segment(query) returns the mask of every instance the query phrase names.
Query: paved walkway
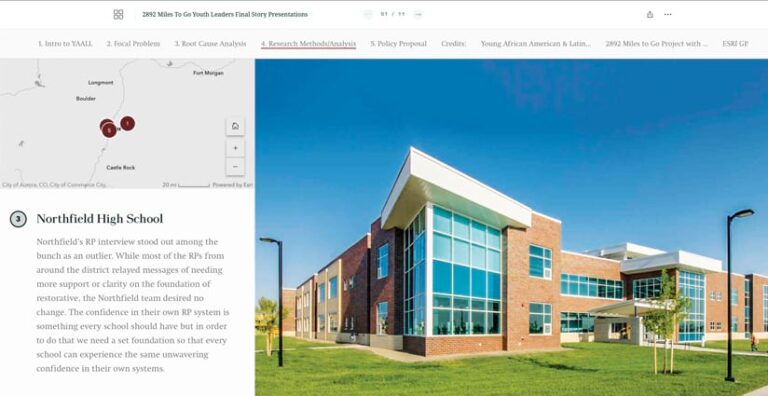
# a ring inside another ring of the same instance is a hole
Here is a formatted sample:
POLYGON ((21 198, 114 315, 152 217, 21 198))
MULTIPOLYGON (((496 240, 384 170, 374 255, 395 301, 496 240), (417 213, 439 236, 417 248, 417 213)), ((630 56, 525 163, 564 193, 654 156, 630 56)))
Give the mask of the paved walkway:
POLYGON ((394 361, 408 363, 422 362, 443 361, 455 360, 482 357, 505 356, 533 353, 558 352, 570 351, 570 349, 564 348, 552 348, 531 350, 515 351, 501 351, 461 354, 441 355, 425 357, 404 352, 381 348, 370 347, 361 345, 354 345, 355 349, 365 350, 394 361))
MULTIPOLYGON (((303 349, 317 350, 328 349, 341 349, 353 347, 350 345, 330 345, 328 346, 322 346, 312 347, 300 348, 303 349)), ((298 348, 283 348, 284 351, 293 351, 297 349, 298 348)), ((257 349, 259 350, 255 350, 255 353, 264 353, 265 351, 261 349, 257 349)), ((277 351, 277 349, 276 348, 273 352, 277 351)))
POLYGON ((746 394, 743 396, 768 396, 768 386, 761 388, 746 394))
MULTIPOLYGON (((724 354, 727 353, 727 349, 711 348, 707 348, 690 345, 684 345, 676 344, 673 345, 674 349, 680 350, 700 352, 715 353, 720 353, 724 354)), ((768 353, 766 352, 735 351, 734 349, 733 355, 749 356, 753 356, 768 357, 768 353)), ((658 347, 660 349, 664 349, 663 344, 659 344, 658 347)), ((653 347, 653 344, 647 344, 643 346, 653 347)))

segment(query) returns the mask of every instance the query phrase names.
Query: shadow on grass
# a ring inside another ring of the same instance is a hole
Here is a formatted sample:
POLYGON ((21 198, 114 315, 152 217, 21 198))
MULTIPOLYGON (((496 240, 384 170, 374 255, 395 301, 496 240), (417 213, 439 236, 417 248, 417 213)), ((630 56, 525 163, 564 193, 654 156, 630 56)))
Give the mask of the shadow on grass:
POLYGON ((597 369, 587 368, 578 367, 559 363, 551 363, 542 361, 537 359, 526 357, 511 357, 508 359, 528 363, 542 368, 546 368, 556 370, 561 370, 581 372, 597 372, 597 369))

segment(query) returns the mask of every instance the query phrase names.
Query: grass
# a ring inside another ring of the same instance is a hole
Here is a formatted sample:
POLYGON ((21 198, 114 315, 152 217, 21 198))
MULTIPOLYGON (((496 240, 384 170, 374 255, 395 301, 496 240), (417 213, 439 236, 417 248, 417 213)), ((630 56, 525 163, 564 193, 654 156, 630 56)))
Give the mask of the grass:
POLYGON ((415 363, 402 363, 394 362, 365 351, 342 349, 306 349, 319 344, 287 338, 297 350, 285 352, 284 358, 285 368, 278 369, 276 354, 270 359, 263 354, 256 354, 256 394, 261 395, 311 395, 340 394, 367 395, 458 395, 471 394, 494 395, 524 394, 545 395, 620 395, 624 394, 641 395, 738 395, 768 384, 768 359, 760 357, 734 356, 734 375, 737 379, 736 384, 723 381, 726 368, 725 355, 675 351, 675 375, 652 375, 652 348, 600 343, 563 344, 573 351, 475 358, 450 361, 415 363))
MULTIPOLYGON (((732 347, 734 351, 751 351, 751 344, 750 340, 744 339, 734 339, 732 342, 732 347)), ((705 344, 706 347, 711 348, 723 349, 727 349, 727 340, 719 340, 717 341, 707 341, 705 344)), ((760 343, 758 345, 758 351, 764 352, 768 351, 768 339, 760 339, 760 343)))
MULTIPOLYGON (((305 349, 311 347, 330 346, 334 346, 337 344, 328 343, 328 344, 316 342, 312 342, 306 341, 293 337, 283 337, 283 345, 284 349, 305 349)), ((265 349, 266 337, 261 335, 257 335, 255 341, 255 349, 262 351, 265 349)), ((278 348, 278 339, 279 338, 275 337, 273 343, 273 349, 275 352, 278 348)))

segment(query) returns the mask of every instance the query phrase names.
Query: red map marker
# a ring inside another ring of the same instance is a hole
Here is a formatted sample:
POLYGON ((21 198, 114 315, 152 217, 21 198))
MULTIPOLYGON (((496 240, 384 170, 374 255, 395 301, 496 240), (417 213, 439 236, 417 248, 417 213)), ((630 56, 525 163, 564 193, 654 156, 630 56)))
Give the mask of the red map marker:
POLYGON ((110 121, 111 122, 104 123, 101 128, 102 134, 107 138, 111 138, 115 136, 117 132, 117 129, 115 125, 110 121))
POLYGON ((112 120, 107 118, 108 119, 103 119, 100 123, 100 128, 104 128, 103 127, 105 123, 113 123, 113 121, 112 120))
POLYGON ((122 130, 127 131, 131 131, 135 126, 135 121, 133 117, 129 116, 125 116, 121 119, 120 123, 122 130))

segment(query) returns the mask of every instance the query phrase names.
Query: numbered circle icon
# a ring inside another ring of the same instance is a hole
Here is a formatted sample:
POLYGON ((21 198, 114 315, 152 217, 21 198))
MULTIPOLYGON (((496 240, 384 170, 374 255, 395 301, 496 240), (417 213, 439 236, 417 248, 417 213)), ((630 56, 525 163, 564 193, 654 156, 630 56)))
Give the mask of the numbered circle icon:
POLYGON ((17 210, 12 213, 10 217, 10 222, 14 227, 19 228, 23 227, 26 223, 27 222, 27 218, 26 214, 22 211, 17 210))

